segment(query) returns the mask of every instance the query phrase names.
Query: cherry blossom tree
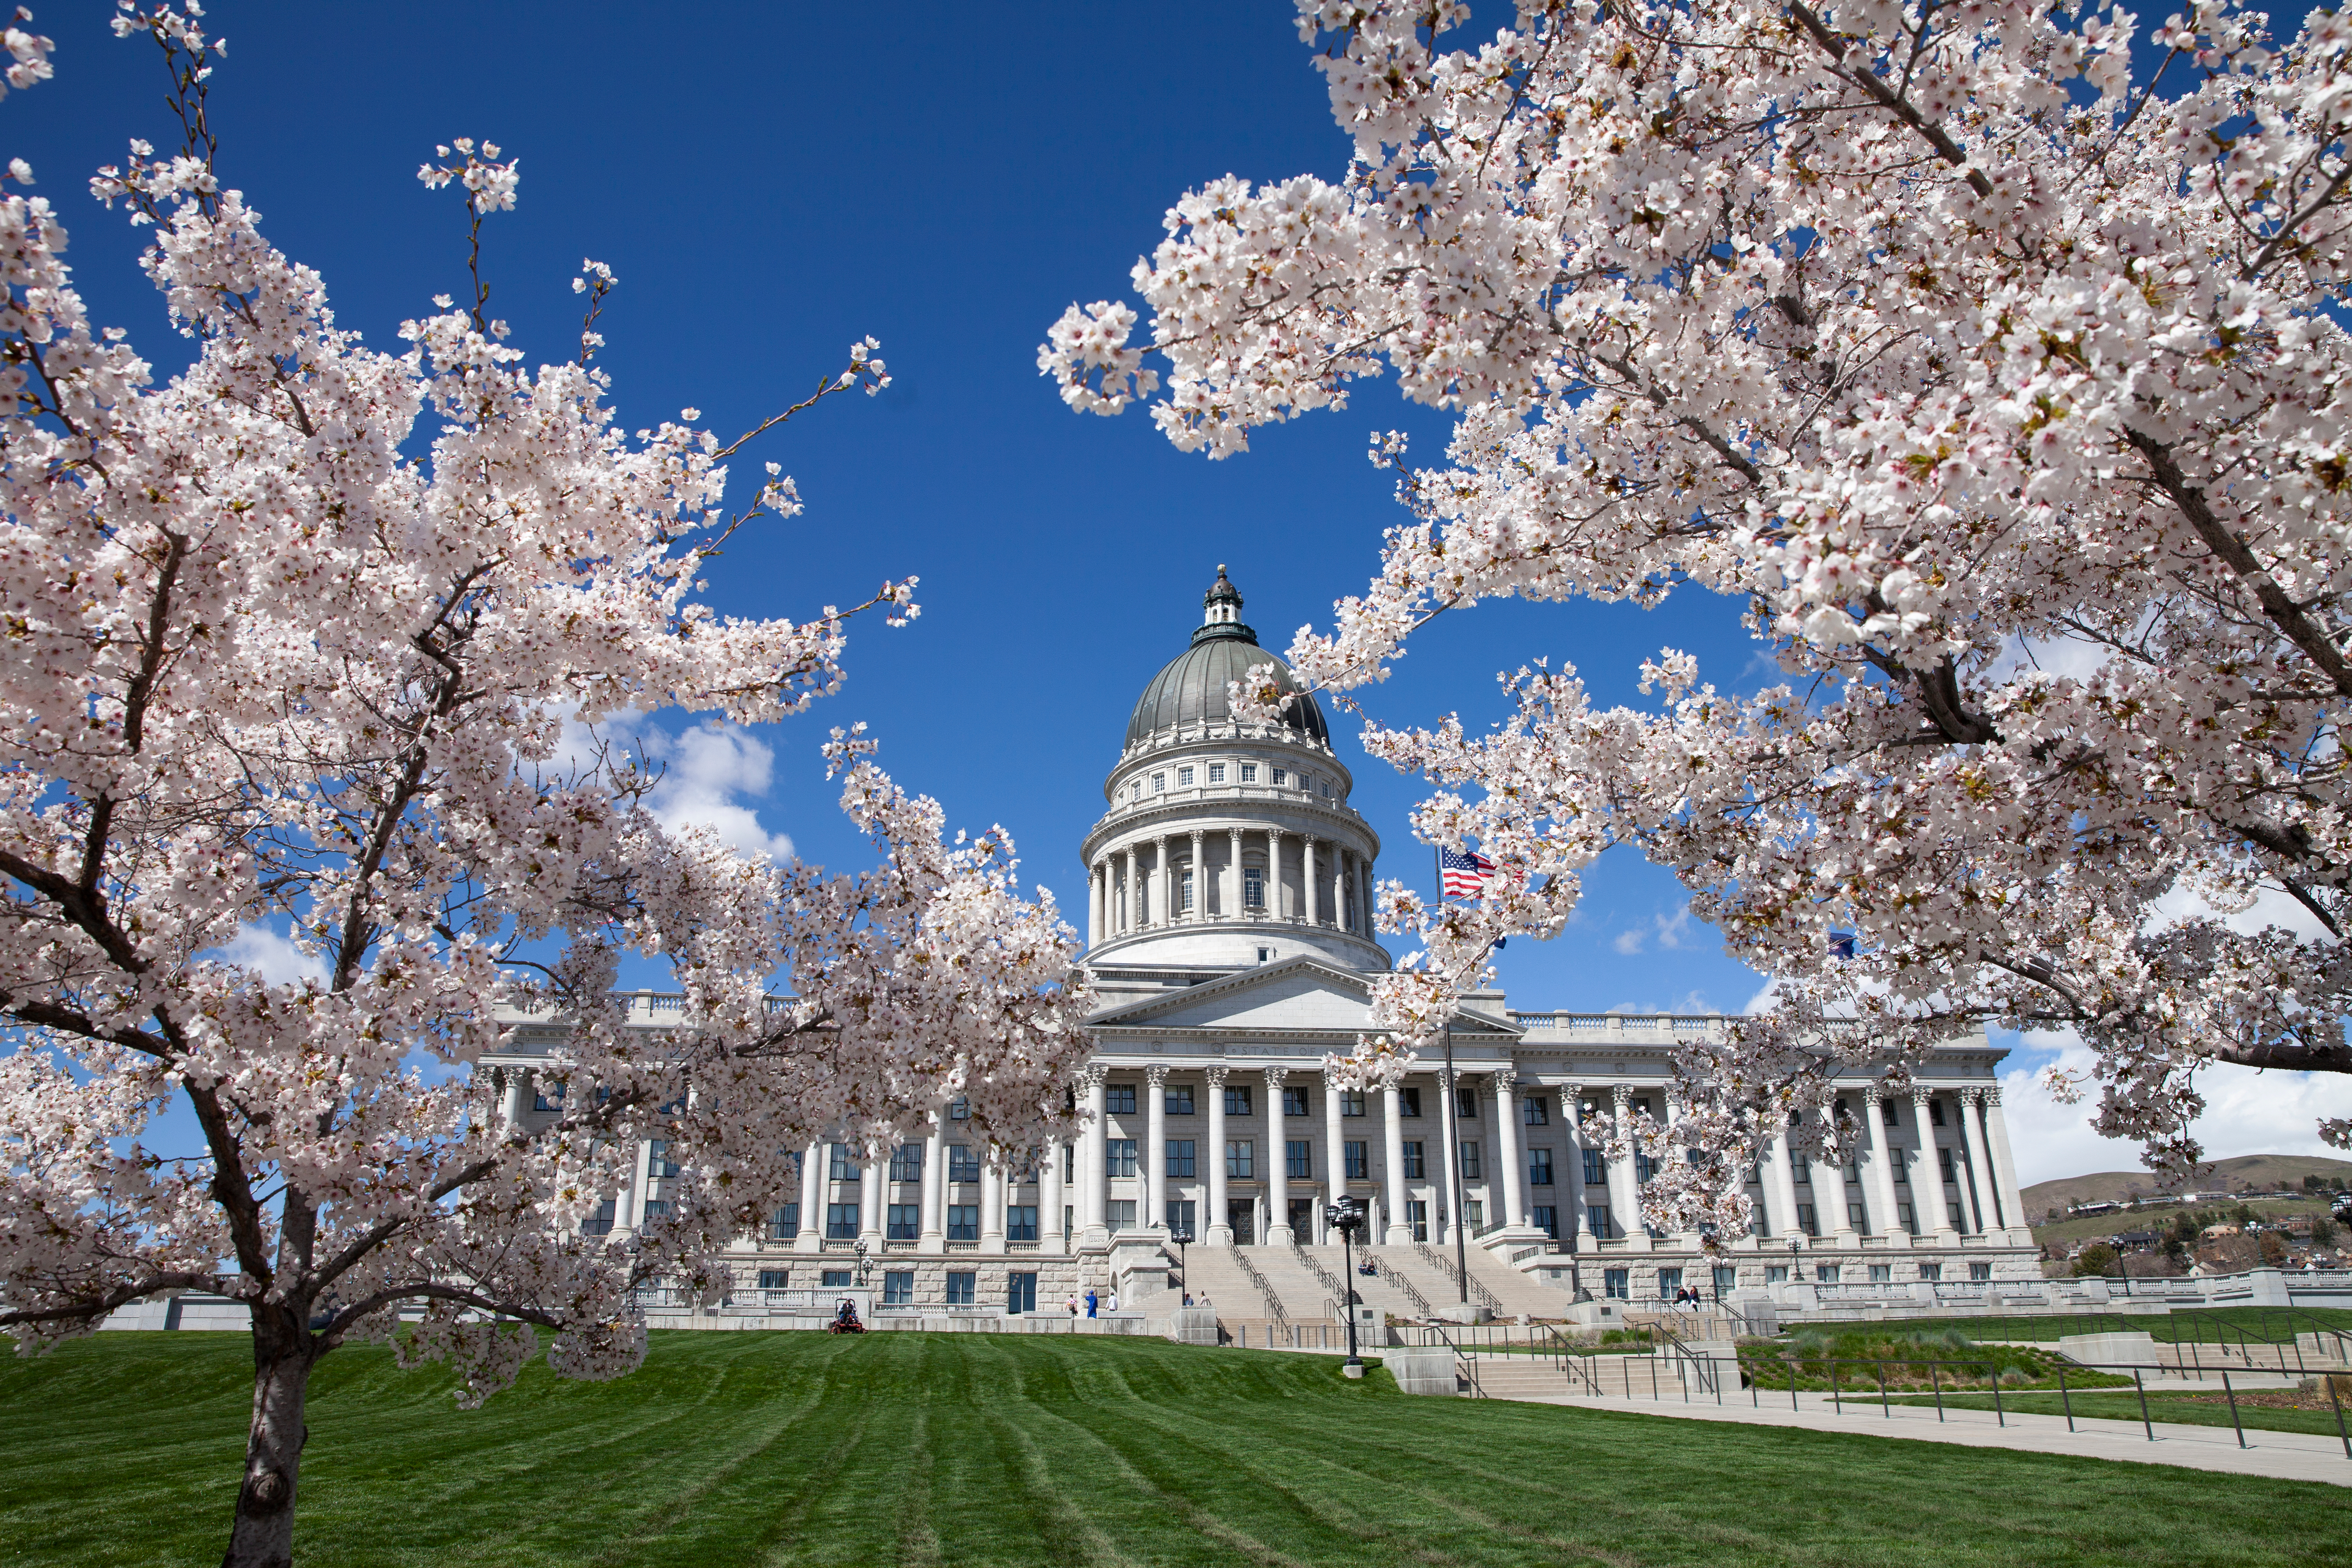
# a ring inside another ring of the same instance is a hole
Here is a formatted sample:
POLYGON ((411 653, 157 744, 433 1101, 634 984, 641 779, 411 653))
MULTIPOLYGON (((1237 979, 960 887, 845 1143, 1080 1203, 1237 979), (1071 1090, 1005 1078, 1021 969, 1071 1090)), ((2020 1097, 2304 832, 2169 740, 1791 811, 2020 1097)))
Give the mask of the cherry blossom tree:
MULTIPOLYGON (((589 262, 579 353, 532 374, 488 312, 477 244, 469 307, 441 297, 387 354, 334 321, 319 276, 270 248, 245 196, 220 183, 205 93, 222 48, 193 4, 121 11, 117 33, 160 45, 180 123, 176 151, 139 143, 92 188, 153 234, 143 261, 193 361, 160 382, 117 330, 91 326, 61 258, 67 235, 41 196, 0 195, 6 292, 0 309, 0 1323, 29 1352, 90 1331, 116 1308, 165 1292, 217 1291, 250 1308, 256 1378, 228 1563, 289 1563, 309 1375, 349 1340, 394 1339, 404 1358, 453 1362, 470 1404, 510 1382, 545 1332, 558 1374, 608 1379, 635 1366, 646 1341, 630 1290, 654 1278, 715 1300, 728 1286, 721 1253, 789 1194, 792 1151, 824 1136, 877 1150, 913 1134, 952 1096, 998 1146, 1028 1150, 1061 1121, 1087 995, 1050 898, 1024 899, 1004 835, 943 840, 940 807, 894 786, 860 734, 837 731, 826 755, 880 864, 855 877, 737 855, 706 829, 665 830, 645 803, 659 774, 602 726, 667 710, 745 725, 798 712, 835 687, 851 616, 912 617, 912 579, 803 623, 721 617, 696 599, 705 562, 733 533, 801 510, 775 463, 748 508, 726 508, 727 466, 755 436, 822 399, 888 383, 870 339, 803 401, 725 445, 682 417, 630 436, 614 426, 594 351, 614 275, 589 262), (501 1119, 497 1075, 478 1066, 519 1014, 570 1019, 555 1066, 570 1090, 553 1124, 533 1133, 501 1119), (672 1209, 623 1237, 582 1234, 643 1136, 660 1136, 682 1168, 672 1209), (608 996, 629 954, 667 964, 684 997, 677 1027, 648 1044, 608 996), (278 981, 226 955, 257 930, 299 947, 314 973, 278 981), (166 1148, 157 1121, 178 1107, 202 1148, 166 1148)), ((515 204, 517 168, 496 146, 455 141, 421 177, 461 191, 474 226, 515 204)), ((48 47, 19 19, 5 35, 14 88, 47 76, 48 47)))
POLYGON ((1116 300, 1070 310, 1039 353, 1072 406, 1110 415, 1141 400, 1177 447, 1227 457, 1262 425, 1344 405, 1357 380, 1393 373, 1406 396, 1455 416, 1444 463, 1411 468, 1399 437, 1373 438, 1412 515, 1387 535, 1379 576, 1288 655, 1310 686, 1360 692, 1433 616, 1495 596, 1656 604, 1679 592, 1729 597, 1790 679, 1750 697, 1720 690, 1673 649, 1645 667, 1652 706, 1602 708, 1569 668, 1518 671, 1491 731, 1367 724, 1370 749, 1441 786, 1414 821, 1425 839, 1479 843, 1500 868, 1480 900, 1438 911, 1391 885, 1385 917, 1426 949, 1381 984, 1367 1071, 1429 1042, 1499 936, 1558 931, 1595 855, 1628 844, 1677 873, 1735 955, 1776 979, 1772 1008, 1681 1061, 1684 1161, 1651 1194, 1654 1224, 1745 1226, 1738 1167, 1801 1113, 1800 1144, 1840 1142, 1826 1071, 1875 1067, 1900 1081, 1933 1046, 1985 1025, 2076 1032, 2095 1051, 2098 1129, 2141 1140, 2155 1169, 2193 1163, 2199 1075, 2220 1069, 2346 1071, 2352 834, 2338 717, 2352 697, 2344 283, 2352 244, 2352 20, 2317 10, 2289 29, 2228 3, 2200 4, 2155 27, 2097 0, 1523 0, 1507 26, 1455 48, 1469 10, 1448 0, 1299 0, 1299 19, 1354 155, 1344 180, 1213 181, 1181 199, 1133 281, 1150 319, 1116 300))

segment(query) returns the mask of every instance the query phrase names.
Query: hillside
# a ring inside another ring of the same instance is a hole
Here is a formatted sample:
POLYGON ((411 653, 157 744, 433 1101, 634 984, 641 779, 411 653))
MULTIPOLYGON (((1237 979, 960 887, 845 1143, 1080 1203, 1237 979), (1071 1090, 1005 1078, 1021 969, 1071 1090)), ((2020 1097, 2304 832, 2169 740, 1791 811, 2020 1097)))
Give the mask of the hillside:
MULTIPOLYGON (((2253 1155, 2213 1161, 2188 1186, 2189 1190, 2204 1191, 2272 1187, 2281 1182, 2298 1184, 2305 1174, 2320 1174, 2352 1181, 2352 1161, 2312 1156, 2253 1155)), ((2177 1188, 2164 1186, 2147 1170, 2098 1173, 2035 1184, 2021 1190, 2029 1220, 2083 1203, 2125 1201, 2131 1198, 2165 1195, 2177 1188)))

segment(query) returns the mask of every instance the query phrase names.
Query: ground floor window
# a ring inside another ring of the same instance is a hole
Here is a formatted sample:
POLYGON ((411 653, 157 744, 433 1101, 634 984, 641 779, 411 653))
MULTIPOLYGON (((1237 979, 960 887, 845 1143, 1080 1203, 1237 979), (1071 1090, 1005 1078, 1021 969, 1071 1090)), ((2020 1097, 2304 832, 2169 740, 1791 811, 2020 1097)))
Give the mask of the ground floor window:
POLYGON ((1972 1262, 1969 1264, 1969 1277, 1972 1281, 1990 1281, 1991 1278, 1991 1265, 1988 1262, 1972 1262))
POLYGON ((1919 1265, 1919 1278, 1921 1281, 1931 1283, 1940 1281, 1941 1276, 1941 1263, 1924 1262, 1919 1265))
POLYGON ((795 1202, 782 1205, 772 1213, 768 1229, 769 1239, 790 1240, 797 1234, 800 1205, 795 1202))
POLYGON ((1660 1300, 1670 1300, 1683 1289, 1684 1271, 1679 1268, 1662 1268, 1658 1273, 1658 1295, 1660 1300))
POLYGON ((1588 1205, 1588 1221, 1592 1234, 1598 1240, 1606 1240, 1614 1237, 1610 1205, 1596 1203, 1588 1205))
POLYGON ((758 1288, 764 1290, 787 1289, 789 1271, 785 1269, 761 1269, 758 1274, 758 1288))
POLYGON ((1767 1265, 1765 1268, 1766 1283, 1769 1285, 1785 1283, 1789 1280, 1790 1269, 1789 1265, 1767 1265))
POLYGON ((1008 1310, 1014 1313, 1033 1312, 1036 1310, 1036 1272, 1013 1272, 1008 1274, 1008 1310))
POLYGON ((894 1240, 918 1240, 919 1234, 919 1205, 911 1204, 893 1204, 887 1206, 887 1238, 894 1240))
POLYGON ((1892 1279, 1891 1264, 1869 1264, 1868 1268, 1868 1279, 1871 1283, 1890 1283, 1892 1279))
POLYGON ((1038 1207, 1034 1205, 1008 1205, 1006 1211, 1006 1235, 1008 1241, 1037 1241, 1038 1237, 1038 1207))
POLYGON ((1549 1236, 1557 1238, 1559 1235, 1559 1228, 1556 1205, 1533 1205, 1533 1224, 1549 1236))
POLYGON ((1196 1205, 1193 1200, 1166 1199, 1165 1221, 1172 1237, 1186 1241, 1196 1239, 1196 1205))
POLYGON ((883 1304, 887 1306, 911 1306, 914 1299, 914 1274, 912 1270, 891 1270, 885 1272, 883 1304))
POLYGON ((826 1237, 833 1239, 855 1239, 858 1233, 859 1205, 856 1203, 835 1203, 827 1205, 826 1237))
POLYGON ((947 1239, 952 1241, 977 1241, 979 1237, 979 1205, 951 1205, 947 1207, 948 1222, 947 1239))
POLYGON ((1108 1228, 1115 1232, 1137 1229, 1137 1201, 1130 1199, 1108 1201, 1107 1205, 1108 1228))
POLYGON ((1812 1205, 1801 1203, 1796 1205, 1799 1227, 1808 1237, 1819 1237, 1820 1231, 1816 1217, 1816 1207, 1812 1205))
POLYGON ((1829 1264, 1816 1265, 1816 1282, 1824 1285, 1835 1285, 1840 1282, 1841 1266, 1829 1264))
POLYGON ((848 1288, 854 1286, 854 1269, 825 1269, 822 1271, 821 1286, 827 1289, 848 1288))
POLYGON ((1712 1271, 1713 1291, 1718 1301, 1724 1295, 1738 1289, 1738 1269, 1736 1266, 1727 1265, 1716 1265, 1712 1271))
POLYGON ((1620 1268, 1604 1269, 1604 1294, 1609 1300, 1630 1300, 1630 1273, 1628 1269, 1620 1268))
MULTIPOLYGON (((1427 1218, 1427 1202, 1423 1200, 1407 1200, 1405 1206, 1407 1222, 1412 1237, 1415 1241, 1425 1242, 1429 1240, 1427 1218)), ((1419 1145, 1410 1145, 1415 1148, 1419 1145)))
POLYGON ((977 1274, 973 1271, 949 1271, 946 1276, 946 1302, 950 1307, 961 1306, 968 1307, 975 1305, 977 1274))

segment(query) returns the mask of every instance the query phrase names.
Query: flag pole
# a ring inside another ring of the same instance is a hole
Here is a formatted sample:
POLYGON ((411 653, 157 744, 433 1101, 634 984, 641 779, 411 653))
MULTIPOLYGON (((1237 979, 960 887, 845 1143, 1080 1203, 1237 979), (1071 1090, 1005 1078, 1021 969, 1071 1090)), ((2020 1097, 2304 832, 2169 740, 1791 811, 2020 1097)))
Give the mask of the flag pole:
MULTIPOLYGON (((1454 1070, 1450 1018, 1444 1030, 1444 1079, 1441 1090, 1445 1099, 1445 1113, 1452 1136, 1448 1141, 1454 1152, 1448 1181, 1450 1224, 1456 1233, 1457 1279, 1461 1305, 1469 1305, 1466 1266, 1467 1228, 1463 1202, 1459 1120, 1459 1082, 1454 1070)), ((1444 902, 1443 849, 1433 846, 1439 906, 1444 902)))

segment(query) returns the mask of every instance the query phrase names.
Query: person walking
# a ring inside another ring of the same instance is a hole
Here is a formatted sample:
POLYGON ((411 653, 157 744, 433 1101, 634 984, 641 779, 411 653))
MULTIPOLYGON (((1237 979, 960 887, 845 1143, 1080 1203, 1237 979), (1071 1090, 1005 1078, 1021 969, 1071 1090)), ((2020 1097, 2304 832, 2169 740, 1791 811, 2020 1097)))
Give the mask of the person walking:
POLYGON ((1118 1310, 1118 1299, 1115 1289, 1108 1295, 1107 1310, 1115 1314, 1118 1310))
POLYGON ((1079 1307, 1076 1296, 1074 1291, 1066 1299, 1066 1304, 1068 1315, 1074 1321, 1079 1316, 1079 1307))
POLYGON ((1097 1317, 1097 1295, 1094 1289, 1090 1287, 1085 1295, 1086 1317, 1091 1320, 1097 1317))

